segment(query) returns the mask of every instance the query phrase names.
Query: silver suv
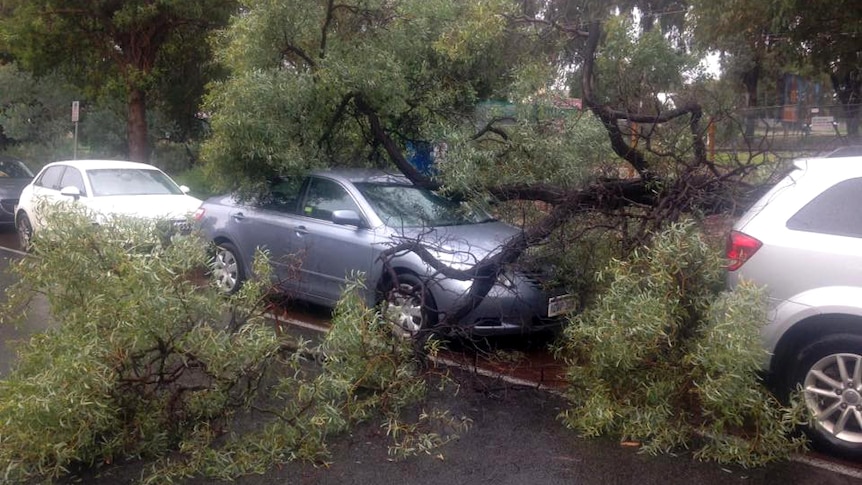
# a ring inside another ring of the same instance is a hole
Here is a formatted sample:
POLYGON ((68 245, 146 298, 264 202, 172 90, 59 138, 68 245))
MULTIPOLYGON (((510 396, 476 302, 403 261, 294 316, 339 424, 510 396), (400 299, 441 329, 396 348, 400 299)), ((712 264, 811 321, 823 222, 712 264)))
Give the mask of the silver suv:
POLYGON ((729 283, 731 288, 744 279, 766 287, 770 300, 769 323, 761 330, 766 347, 771 353, 767 365, 770 376, 784 395, 801 384, 804 401, 815 417, 806 430, 815 446, 830 452, 855 458, 862 458, 862 156, 805 159, 795 162, 795 169, 758 201, 736 224, 728 239, 729 283))

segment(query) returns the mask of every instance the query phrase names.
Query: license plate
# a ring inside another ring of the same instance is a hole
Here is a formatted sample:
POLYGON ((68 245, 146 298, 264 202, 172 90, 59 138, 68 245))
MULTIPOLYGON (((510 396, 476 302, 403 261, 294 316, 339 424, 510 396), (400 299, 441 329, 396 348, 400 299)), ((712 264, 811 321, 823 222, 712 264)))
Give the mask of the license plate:
POLYGON ((553 317, 574 311, 577 306, 575 295, 568 294, 558 296, 548 299, 548 317, 553 317))

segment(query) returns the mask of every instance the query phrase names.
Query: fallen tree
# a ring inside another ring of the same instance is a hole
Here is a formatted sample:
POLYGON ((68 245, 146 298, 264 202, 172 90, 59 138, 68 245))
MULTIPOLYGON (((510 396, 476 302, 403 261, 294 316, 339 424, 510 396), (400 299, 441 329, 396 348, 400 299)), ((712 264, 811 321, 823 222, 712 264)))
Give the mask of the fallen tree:
POLYGON ((501 211, 538 203, 543 208, 522 219, 523 232, 469 270, 455 270, 435 260, 419 240, 392 247, 387 256, 411 249, 446 277, 476 281, 462 307, 444 316, 443 327, 451 327, 480 303, 504 268, 518 263, 528 249, 547 243, 562 228, 581 223, 607 232, 619 255, 647 241, 653 231, 685 214, 711 214, 746 204, 747 197, 758 192, 757 184, 746 181, 753 172, 773 169, 754 149, 741 156, 712 156, 706 146, 715 122, 736 126, 705 81, 685 82, 682 72, 695 64, 694 57, 677 51, 658 31, 644 32, 636 40, 630 36, 631 18, 581 6, 542 9, 542 2, 484 1, 471 3, 445 2, 429 5, 418 1, 345 3, 321 2, 302 12, 286 6, 255 6, 223 35, 223 60, 234 70, 232 78, 216 87, 209 99, 214 134, 203 154, 221 187, 249 198, 267 190, 267 180, 321 166, 368 165, 398 170, 416 184, 463 199, 491 199, 501 211), (418 152, 430 146, 440 150, 430 171, 416 163, 418 152), (568 109, 569 92, 578 92, 584 111, 568 109), (676 92, 671 103, 660 99, 666 92, 676 92), (547 89, 553 83, 565 86, 560 92, 547 89))

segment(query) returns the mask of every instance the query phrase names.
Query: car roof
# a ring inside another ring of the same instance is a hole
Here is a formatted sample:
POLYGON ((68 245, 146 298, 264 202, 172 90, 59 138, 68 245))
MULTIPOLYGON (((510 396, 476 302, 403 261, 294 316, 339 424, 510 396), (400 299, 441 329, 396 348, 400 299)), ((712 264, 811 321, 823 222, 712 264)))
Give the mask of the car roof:
POLYGON ((852 178, 862 173, 862 156, 846 156, 844 157, 803 158, 794 161, 794 166, 800 170, 819 173, 824 172, 830 173, 836 178, 841 179, 852 178))
POLYGON ((47 164, 45 168, 56 165, 67 165, 81 170, 102 169, 156 169, 158 168, 145 163, 117 160, 83 159, 85 160, 70 160, 58 161, 47 164))
POLYGON ((854 157, 820 158, 805 158, 794 160, 795 169, 788 174, 757 201, 751 207, 734 225, 738 228, 745 228, 757 218, 768 223, 771 217, 777 220, 796 212, 803 205, 808 203, 811 199, 830 187, 845 180, 862 177, 862 157, 854 157), (768 211, 774 215, 762 218, 756 217, 763 211, 768 211))
POLYGON ((311 175, 325 177, 352 183, 368 183, 389 184, 412 185, 411 181, 401 173, 388 171, 380 169, 366 168, 339 168, 335 169, 321 170, 312 171, 311 175))

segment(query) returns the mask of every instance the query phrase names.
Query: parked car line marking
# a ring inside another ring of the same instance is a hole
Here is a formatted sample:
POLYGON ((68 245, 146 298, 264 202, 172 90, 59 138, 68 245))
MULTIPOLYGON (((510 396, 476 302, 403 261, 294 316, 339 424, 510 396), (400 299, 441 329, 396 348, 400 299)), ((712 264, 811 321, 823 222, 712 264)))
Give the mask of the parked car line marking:
POLYGON ((29 254, 28 253, 12 248, 1 246, 0 247, 0 251, 3 251, 15 254, 21 256, 26 256, 29 254))
POLYGON ((862 479, 862 469, 856 468, 846 465, 807 455, 796 454, 791 459, 791 460, 814 467, 856 479, 862 479))

